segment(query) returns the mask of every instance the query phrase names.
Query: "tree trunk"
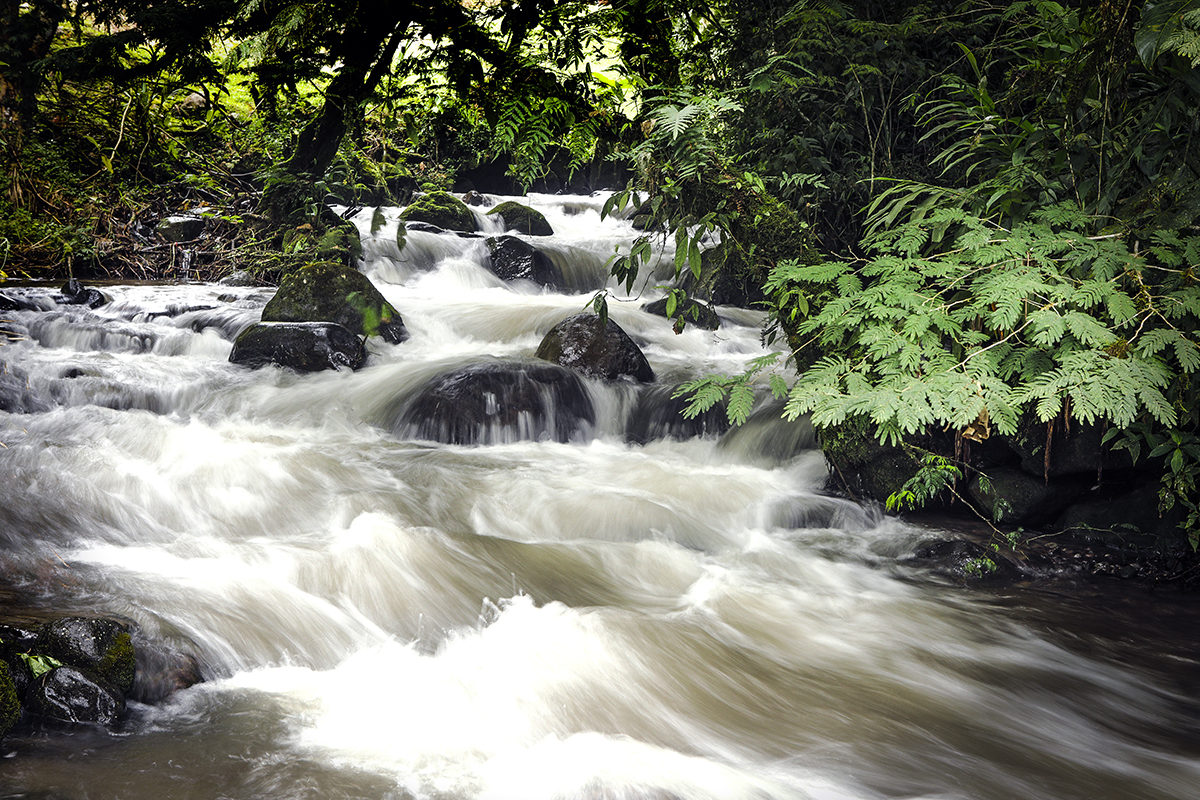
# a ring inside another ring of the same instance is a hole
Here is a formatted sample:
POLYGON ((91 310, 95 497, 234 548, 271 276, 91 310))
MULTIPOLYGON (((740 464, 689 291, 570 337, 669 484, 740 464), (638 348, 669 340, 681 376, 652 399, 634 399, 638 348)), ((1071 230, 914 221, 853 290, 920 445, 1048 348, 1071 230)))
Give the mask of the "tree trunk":
POLYGON ((391 61, 408 26, 408 22, 396 20, 393 12, 392 21, 380 20, 369 25, 348 24, 341 41, 340 52, 344 54, 341 68, 326 89, 324 103, 319 113, 301 132, 295 151, 284 165, 285 177, 268 186, 262 202, 264 212, 277 223, 297 219, 313 183, 321 177, 332 163, 347 131, 360 113, 365 103, 391 65, 391 61))
POLYGON ((48 54, 59 24, 66 12, 62 4, 46 0, 37 0, 23 5, 19 0, 0 0, 0 30, 5 32, 0 40, 0 146, 3 152, 7 198, 14 206, 20 206, 23 198, 20 182, 20 160, 22 151, 36 112, 36 95, 41 78, 32 66, 48 54))

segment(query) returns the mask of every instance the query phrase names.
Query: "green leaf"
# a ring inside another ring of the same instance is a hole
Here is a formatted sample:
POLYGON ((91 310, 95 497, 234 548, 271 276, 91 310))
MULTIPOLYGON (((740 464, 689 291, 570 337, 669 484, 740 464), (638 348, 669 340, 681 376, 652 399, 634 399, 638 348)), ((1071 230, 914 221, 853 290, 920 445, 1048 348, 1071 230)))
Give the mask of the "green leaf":
POLYGON ((64 666, 62 662, 48 655, 35 655, 27 653, 18 653, 19 657, 27 664, 34 678, 38 678, 45 673, 59 667, 64 666))

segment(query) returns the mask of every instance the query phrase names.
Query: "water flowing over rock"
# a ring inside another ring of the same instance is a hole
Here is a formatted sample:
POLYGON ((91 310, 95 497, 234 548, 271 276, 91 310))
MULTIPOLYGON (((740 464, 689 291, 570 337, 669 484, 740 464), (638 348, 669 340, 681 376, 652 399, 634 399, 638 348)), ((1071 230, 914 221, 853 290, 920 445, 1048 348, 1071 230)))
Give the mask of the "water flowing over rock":
POLYGON ((408 404, 400 418, 398 428, 418 437, 446 443, 471 444, 545 439, 564 443, 584 437, 595 422, 595 410, 583 382, 570 370, 544 363, 499 361, 474 364, 449 371, 429 381, 408 404))
POLYGON ((254 367, 259 367, 271 364, 304 372, 310 372, 342 368, 359 369, 366 362, 366 351, 361 339, 345 327, 334 323, 320 322, 273 322, 254 324, 244 330, 236 339, 229 358, 231 363, 254 367))
POLYGON ((679 386, 656 386, 641 391, 633 411, 627 437, 630 442, 640 444, 662 438, 685 439, 700 436, 718 436, 729 430, 730 425, 724 403, 718 403, 701 413, 689 418, 683 414, 690 401, 690 397, 674 397, 673 393, 679 386))
MULTIPOLYGON (((1192 549, 1157 563, 1092 540, 1074 550, 1040 530, 1015 546, 975 518, 885 513, 880 503, 829 492, 830 467, 807 416, 787 421, 762 372, 734 407, 754 401, 748 422, 730 429, 722 404, 689 421, 672 390, 707 375, 736 375, 763 352, 764 312, 720 304, 721 330, 673 332, 671 322, 640 309, 662 295, 669 273, 624 292, 603 266, 637 236, 626 219, 599 216, 607 197, 513 196, 545 214, 556 235, 527 241, 554 259, 568 281, 560 291, 503 285, 489 270, 485 240, 409 230, 400 248, 400 208, 365 209, 353 217, 364 244, 363 272, 404 319, 412 338, 397 347, 373 338, 363 369, 305 375, 230 365, 235 336, 253 325, 337 325, 335 321, 259 322, 272 290, 195 283, 104 285, 113 302, 97 309, 55 303, 58 286, 0 288, 34 307, 0 312, 5 385, 49 405, 0 414, 0 656, 18 697, 44 684, 42 714, 24 710, 0 750, 0 797, 80 800, 437 798, 441 800, 788 800, 938 797, 998 800, 1193 800, 1200 777, 1197 737, 1200 604, 1154 575, 1200 575, 1192 549), (658 379, 596 379, 532 355, 550 328, 586 309, 597 288, 658 379), (125 711, 88 668, 37 656, 38 631, 52 618, 106 616, 130 620, 136 668, 125 711), (1011 582, 975 576, 996 546, 1020 568, 1011 582), (31 620, 10 621, 11 597, 27 598, 31 620), (1029 555, 1057 543, 1051 569, 1029 555), (67 720, 116 719, 112 730, 67 720)), ((970 445, 970 463, 1016 470, 1045 451, 1019 455, 995 436, 970 445)), ((1081 521, 1112 522, 1130 505, 1157 513, 1154 487, 1131 487, 1081 521)), ((671 273, 673 238, 655 239, 656 261, 671 273)), ((473 209, 489 236, 501 236, 499 221, 473 209)), ((779 357, 770 373, 793 382, 792 365, 779 357)), ((1107 462, 1102 485, 1075 505, 1113 490, 1107 462)), ((13 699, 0 675, 0 720, 13 699)), ((1097 478, 1093 462, 1061 478, 1097 478)))
POLYGON ((525 241, 512 236, 489 237, 486 241, 490 255, 489 269, 504 281, 527 280, 549 289, 561 289, 565 283, 562 272, 547 255, 525 241))
POLYGON ((360 336, 378 336, 395 345, 408 339, 408 333, 398 312, 388 303, 365 275, 354 269, 336 263, 320 262, 308 265, 286 276, 275 295, 262 311, 262 322, 328 322, 337 324, 360 336))
POLYGON ((0 411, 15 413, 32 413, 48 410, 49 404, 34 396, 29 387, 28 377, 24 371, 9 364, 4 360, 0 360, 0 411))
POLYGON ((584 312, 565 319, 548 332, 537 349, 536 356, 572 369, 587 377, 609 380, 628 378, 645 383, 655 381, 654 372, 640 349, 620 326, 610 318, 602 325, 599 315, 584 312))

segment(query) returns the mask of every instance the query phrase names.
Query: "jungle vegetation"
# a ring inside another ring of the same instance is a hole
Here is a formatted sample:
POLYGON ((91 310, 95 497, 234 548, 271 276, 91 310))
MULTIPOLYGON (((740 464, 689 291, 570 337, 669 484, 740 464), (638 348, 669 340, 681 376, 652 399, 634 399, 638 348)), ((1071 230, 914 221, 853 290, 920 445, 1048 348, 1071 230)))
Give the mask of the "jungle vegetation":
MULTIPOLYGON (((966 4, 947 0, 668 0, 431 2, 219 0, 0 0, 0 145, 5 165, 0 195, 0 270, 16 277, 74 274, 173 277, 174 261, 149 257, 146 221, 183 207, 205 206, 223 235, 190 268, 203 278, 251 264, 269 277, 307 258, 339 220, 327 208, 405 202, 417 191, 464 188, 484 174, 513 188, 618 188, 606 212, 632 207, 645 218, 646 239, 613 261, 614 274, 633 287, 657 237, 674 237, 676 276, 770 310, 769 338, 782 337, 800 371, 790 382, 768 358, 741 376, 713 376, 689 386, 698 412, 725 398, 732 419, 743 420, 764 373, 792 416, 810 412, 819 428, 860 418, 885 442, 935 427, 958 437, 1012 431, 1024 413, 1047 423, 1103 423, 1110 443, 1162 468, 1162 508, 1183 508, 1193 545, 1200 525, 1200 412, 1197 401, 1200 235, 1200 0, 998 0, 966 4)), ((680 288, 668 303, 686 325, 687 294, 680 288)), ((926 480, 925 497, 945 484, 926 480)))

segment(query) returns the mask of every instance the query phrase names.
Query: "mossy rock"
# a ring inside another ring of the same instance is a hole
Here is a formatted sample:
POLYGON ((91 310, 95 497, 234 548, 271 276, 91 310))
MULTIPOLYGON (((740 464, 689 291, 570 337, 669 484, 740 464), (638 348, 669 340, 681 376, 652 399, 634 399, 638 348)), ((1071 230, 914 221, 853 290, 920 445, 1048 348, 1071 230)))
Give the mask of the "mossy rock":
POLYGON ((15 684, 9 672, 8 664, 0 659, 0 740, 15 725, 20 716, 21 706, 15 684))
POLYGON ((861 415, 849 418, 841 424, 820 430, 821 449, 832 466, 837 480, 857 499, 872 499, 883 502, 892 494, 900 490, 916 473, 920 464, 903 446, 880 443, 869 419, 861 415))
POLYGON ((399 313, 383 297, 367 277, 357 270, 344 265, 330 262, 317 262, 306 266, 284 277, 276 294, 263 309, 261 320, 265 322, 333 322, 360 336, 379 336, 390 343, 401 343, 409 337, 399 313))
POLYGON ((466 204, 446 191, 434 191, 416 199, 400 213, 400 218, 405 221, 417 221, 429 223, 448 230, 471 232, 478 230, 476 218, 466 204))
POLYGON ((514 201, 506 201, 487 212, 489 216, 494 215, 501 217, 508 230, 514 230, 528 235, 541 236, 548 236, 553 235, 554 231, 546 219, 541 213, 534 209, 514 201))
POLYGON ((50 656, 65 664, 87 669, 125 694, 132 688, 136 667, 135 654, 130 632, 125 625, 115 620, 67 617, 45 624, 38 635, 36 653, 50 656))

